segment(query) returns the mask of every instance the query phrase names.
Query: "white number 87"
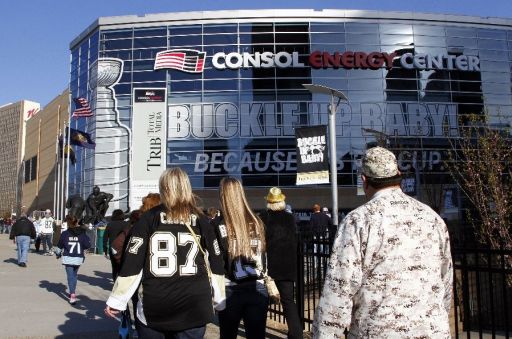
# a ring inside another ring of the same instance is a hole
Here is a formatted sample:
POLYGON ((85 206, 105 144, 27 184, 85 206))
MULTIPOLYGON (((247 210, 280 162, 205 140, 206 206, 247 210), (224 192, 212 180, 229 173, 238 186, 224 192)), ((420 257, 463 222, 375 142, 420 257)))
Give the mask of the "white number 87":
POLYGON ((185 246, 190 243, 192 245, 186 256, 186 261, 184 265, 180 265, 179 269, 179 273, 181 276, 188 275, 193 275, 197 273, 197 267, 195 263, 195 260, 199 250, 197 245, 193 237, 190 233, 186 233, 182 232, 178 233, 178 242, 174 234, 167 232, 155 232, 150 239, 150 270, 156 277, 169 277, 174 275, 177 271, 177 246, 185 246))

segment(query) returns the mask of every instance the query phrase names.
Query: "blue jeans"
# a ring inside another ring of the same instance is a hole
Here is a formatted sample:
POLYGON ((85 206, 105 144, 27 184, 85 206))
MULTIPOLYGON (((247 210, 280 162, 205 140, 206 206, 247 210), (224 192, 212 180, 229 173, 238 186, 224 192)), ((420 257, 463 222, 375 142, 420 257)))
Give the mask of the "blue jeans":
POLYGON ((26 263, 27 261, 28 252, 30 245, 30 236, 22 235, 16 237, 17 251, 18 263, 26 263))
POLYGON ((136 328, 140 339, 165 339, 169 338, 180 339, 203 339, 206 331, 206 326, 197 327, 177 332, 169 332, 171 331, 162 332, 148 327, 140 322, 141 321, 136 320, 136 328))
POLYGON ((43 250, 44 252, 48 252, 51 251, 52 247, 52 239, 53 235, 51 234, 41 234, 40 237, 41 237, 41 241, 43 244, 43 250))
POLYGON ((71 294, 75 294, 77 282, 78 271, 80 266, 69 265, 65 265, 65 268, 67 277, 69 292, 71 294))
POLYGON ((232 286, 226 286, 226 306, 225 310, 219 312, 220 338, 225 339, 236 339, 240 322, 243 318, 244 323, 246 339, 264 339, 266 326, 268 302, 269 303, 266 287, 262 283, 248 282, 232 286))

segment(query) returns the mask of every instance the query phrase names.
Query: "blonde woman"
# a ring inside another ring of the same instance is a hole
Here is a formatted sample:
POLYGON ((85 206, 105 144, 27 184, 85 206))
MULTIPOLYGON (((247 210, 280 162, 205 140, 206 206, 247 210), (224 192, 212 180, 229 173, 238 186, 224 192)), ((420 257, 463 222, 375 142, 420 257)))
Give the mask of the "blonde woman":
POLYGON ((243 318, 246 337, 250 339, 260 339, 265 338, 266 318, 268 303, 268 294, 263 281, 263 273, 265 249, 265 235, 264 226, 260 219, 254 214, 247 202, 243 188, 240 182, 234 178, 228 177, 221 180, 220 187, 220 200, 223 219, 217 227, 217 233, 221 250, 224 254, 226 282, 226 308, 219 312, 220 338, 225 339, 236 338, 240 322, 243 318))
POLYGON ((140 338, 204 338, 206 324, 212 321, 213 315, 211 289, 202 249, 208 250, 210 267, 213 273, 222 275, 224 266, 214 231, 196 203, 187 174, 179 168, 167 169, 161 176, 159 183, 161 204, 144 213, 133 227, 120 272, 107 303, 105 313, 114 318, 121 310, 125 310, 128 302, 140 283, 136 327, 140 338))

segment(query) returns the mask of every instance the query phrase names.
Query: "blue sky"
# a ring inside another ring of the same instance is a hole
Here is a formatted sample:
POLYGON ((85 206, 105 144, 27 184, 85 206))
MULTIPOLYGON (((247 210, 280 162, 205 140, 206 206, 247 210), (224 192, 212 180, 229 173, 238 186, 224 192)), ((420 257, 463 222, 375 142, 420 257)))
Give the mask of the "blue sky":
POLYGON ((0 0, 0 105, 24 99, 40 102, 44 106, 68 86, 69 74, 69 42, 100 16, 135 15, 181 11, 223 10, 230 9, 274 9, 294 8, 387 10, 411 12, 444 13, 490 17, 512 17, 512 0, 440 0, 420 1, 416 0, 394 1, 359 0, 355 1, 325 0, 310 1, 298 0, 261 0, 255 1, 199 0, 180 1, 176 0, 43 0, 0 0))

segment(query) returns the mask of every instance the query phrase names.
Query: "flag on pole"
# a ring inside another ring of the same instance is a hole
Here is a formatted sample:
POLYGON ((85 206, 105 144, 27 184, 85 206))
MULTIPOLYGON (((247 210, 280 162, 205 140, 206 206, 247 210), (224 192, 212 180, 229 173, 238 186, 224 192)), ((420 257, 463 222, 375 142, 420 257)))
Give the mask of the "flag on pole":
POLYGON ((62 149, 63 145, 62 135, 60 136, 59 137, 59 157, 62 158, 62 157, 67 158, 69 157, 69 159, 72 165, 75 165, 76 163, 76 157, 75 153, 73 149, 70 145, 66 144, 64 147, 64 149, 62 149))
POLYGON ((90 135, 88 133, 71 128, 68 127, 69 135, 69 144, 87 148, 95 148, 95 143, 92 139, 90 135))
POLYGON ((82 97, 78 97, 73 99, 75 103, 75 110, 72 115, 72 117, 76 118, 83 117, 89 117, 93 116, 93 113, 86 98, 82 97))

